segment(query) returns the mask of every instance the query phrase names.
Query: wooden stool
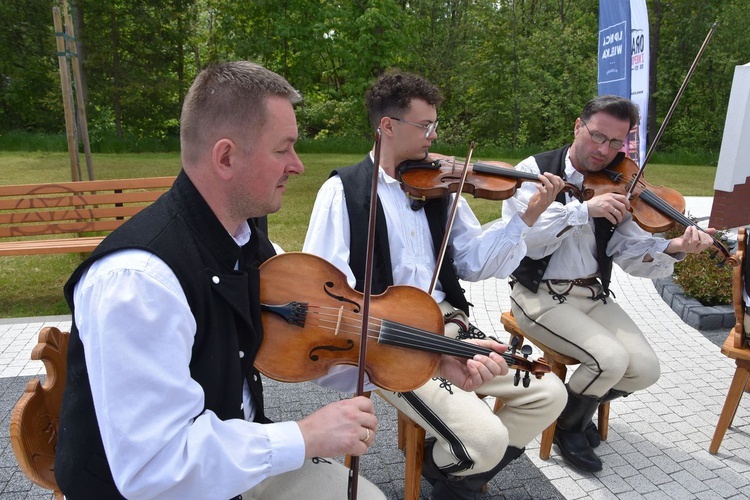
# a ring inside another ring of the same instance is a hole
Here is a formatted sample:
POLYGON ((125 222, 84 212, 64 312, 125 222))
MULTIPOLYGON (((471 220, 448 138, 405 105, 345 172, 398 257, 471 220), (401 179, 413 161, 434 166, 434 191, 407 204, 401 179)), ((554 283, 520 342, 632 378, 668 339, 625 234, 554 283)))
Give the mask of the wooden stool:
MULTIPOLYGON (((543 357, 550 365, 552 373, 559 377, 561 381, 565 382, 567 373, 567 366, 580 364, 579 360, 559 353, 541 343, 527 335, 519 326, 511 311, 501 314, 501 321, 505 328, 511 335, 511 339, 514 337, 519 339, 519 346, 523 344, 524 339, 527 338, 543 352, 543 357)), ((556 420, 543 431, 541 441, 539 457, 545 461, 549 458, 556 428, 556 420)), ((609 408, 609 402, 604 402, 599 405, 598 410, 598 430, 601 440, 606 440, 608 433, 609 408)))
POLYGON ((709 447, 709 452, 713 454, 717 453, 727 430, 732 424, 744 390, 750 389, 750 349, 744 329, 744 322, 746 311, 742 292, 744 288, 744 273, 749 265, 746 255, 747 251, 748 235, 747 228, 742 227, 738 229, 737 249, 734 255, 728 259, 729 263, 734 266, 732 283, 733 293, 733 304, 735 312, 735 323, 720 351, 728 357, 735 360, 736 368, 715 432, 709 447))
POLYGON ((731 358, 735 359, 736 369, 713 437, 709 447, 710 454, 717 454, 722 441, 727 430, 732 424, 735 415, 744 391, 747 385, 750 381, 750 349, 746 348, 737 348, 733 346, 735 332, 732 331, 727 338, 721 349, 722 353, 731 358))

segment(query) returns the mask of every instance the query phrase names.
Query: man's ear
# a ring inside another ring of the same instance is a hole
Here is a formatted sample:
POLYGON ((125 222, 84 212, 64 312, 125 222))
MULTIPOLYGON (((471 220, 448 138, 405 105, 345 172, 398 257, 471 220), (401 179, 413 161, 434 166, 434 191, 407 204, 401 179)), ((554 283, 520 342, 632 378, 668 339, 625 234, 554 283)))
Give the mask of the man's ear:
POLYGON ((381 117, 379 129, 383 135, 388 135, 393 136, 394 132, 393 126, 394 120, 387 116, 381 117))
POLYGON ((231 180, 233 176, 233 167, 236 160, 236 156, 238 152, 238 147, 232 140, 225 138, 216 141, 212 150, 212 166, 217 176, 223 180, 231 180))

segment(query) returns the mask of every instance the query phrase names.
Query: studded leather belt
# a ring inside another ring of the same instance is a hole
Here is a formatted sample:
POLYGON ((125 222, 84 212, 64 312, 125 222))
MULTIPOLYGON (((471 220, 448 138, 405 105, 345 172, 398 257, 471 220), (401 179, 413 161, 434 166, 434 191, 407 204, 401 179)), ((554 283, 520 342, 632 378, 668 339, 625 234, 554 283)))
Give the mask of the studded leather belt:
POLYGON ((591 278, 576 279, 570 280, 555 279, 545 280, 552 284, 558 285, 559 284, 572 284, 578 286, 582 286, 586 287, 598 285, 600 284, 598 278, 591 277, 591 278))

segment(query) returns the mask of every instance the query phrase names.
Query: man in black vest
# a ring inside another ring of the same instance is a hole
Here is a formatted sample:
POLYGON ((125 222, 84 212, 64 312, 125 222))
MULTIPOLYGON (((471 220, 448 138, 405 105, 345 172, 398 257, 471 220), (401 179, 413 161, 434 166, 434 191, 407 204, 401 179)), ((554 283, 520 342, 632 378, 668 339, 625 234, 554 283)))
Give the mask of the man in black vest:
MULTIPOLYGON (((630 203, 626 195, 611 193, 601 194, 583 202, 563 193, 539 218, 527 237, 528 255, 513 273, 511 297, 512 309, 519 324, 529 335, 559 352, 582 361, 568 381, 568 403, 558 419, 555 440, 565 460, 580 469, 593 472, 602 470, 602 462, 593 450, 599 443, 597 430, 591 419, 599 404, 650 386, 659 378, 659 360, 642 332, 615 301, 609 290, 613 261, 626 272, 637 276, 653 278, 671 275, 675 261, 685 258, 685 253, 698 253, 712 245, 712 238, 692 226, 681 236, 671 240, 655 237, 638 227, 629 211, 630 203)), ((573 145, 530 157, 516 165, 518 170, 534 173, 553 172, 580 188, 590 173, 599 171, 622 160, 622 149, 629 132, 638 122, 639 114, 636 105, 627 99, 614 96, 600 96, 587 103, 575 124, 573 145)), ((523 185, 503 206, 504 220, 525 209, 534 191, 523 185)))
MULTIPOLYGON (((135 498, 232 498, 250 490, 248 498, 326 498, 337 486, 344 495, 348 470, 336 462, 311 458, 363 454, 372 443, 378 426, 370 399, 362 397, 332 403, 297 422, 271 423, 264 414, 261 379, 253 363, 263 336, 259 297, 259 264, 276 253, 256 219, 278 210, 290 176, 302 173, 303 167, 294 149, 298 134, 293 106, 300 96, 281 76, 248 61, 215 65, 200 72, 186 97, 181 118, 182 169, 170 191, 110 235, 75 272, 64 289, 73 314, 67 373, 55 460, 55 475, 61 490, 70 499, 135 498)), ((359 492, 364 498, 386 498, 371 482, 361 479, 359 492)))
MULTIPOLYGON (((501 398, 505 405, 497 414, 472 391, 463 390, 443 378, 434 378, 414 391, 401 393, 377 391, 383 398, 424 427, 435 438, 426 445, 423 474, 433 486, 432 498, 436 500, 476 499, 483 486, 502 468, 522 453, 525 446, 557 417, 565 402, 564 386, 556 377, 531 378, 529 387, 515 386, 513 374, 506 374, 474 389, 477 393, 501 398)), ((432 143, 437 137, 437 109, 442 100, 439 90, 420 76, 389 71, 366 93, 366 101, 372 128, 382 131, 372 292, 379 295, 390 285, 411 285, 429 291, 446 226, 452 195, 413 206, 397 179, 396 166, 407 160, 424 160, 432 143)), ((559 176, 540 176, 536 195, 527 210, 508 223, 497 222, 484 232, 465 199, 461 198, 444 260, 432 294, 445 316, 445 334, 461 338, 480 338, 485 335, 468 322, 469 306, 458 278, 474 281, 495 277, 507 277, 525 254, 523 235, 564 186, 559 176)), ((311 218, 304 250, 324 257, 345 273, 351 286, 363 291, 367 244, 368 220, 374 160, 371 152, 358 164, 336 170, 319 191, 311 218)))

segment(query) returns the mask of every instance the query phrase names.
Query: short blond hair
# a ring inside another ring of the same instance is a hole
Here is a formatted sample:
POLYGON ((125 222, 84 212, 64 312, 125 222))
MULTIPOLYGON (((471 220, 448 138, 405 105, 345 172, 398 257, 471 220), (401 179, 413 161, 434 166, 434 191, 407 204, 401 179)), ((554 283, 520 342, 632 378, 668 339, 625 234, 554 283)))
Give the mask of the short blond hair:
POLYGON ((300 94, 283 77, 260 65, 249 61, 235 61, 216 64, 206 68, 199 73, 188 92, 183 105, 180 121, 180 134, 182 161, 184 165, 196 162, 205 149, 211 147, 221 138, 229 136, 236 140, 240 138, 249 140, 245 147, 251 147, 253 138, 266 122, 266 110, 265 101, 268 97, 277 96, 285 97, 293 104, 301 100, 300 94))

